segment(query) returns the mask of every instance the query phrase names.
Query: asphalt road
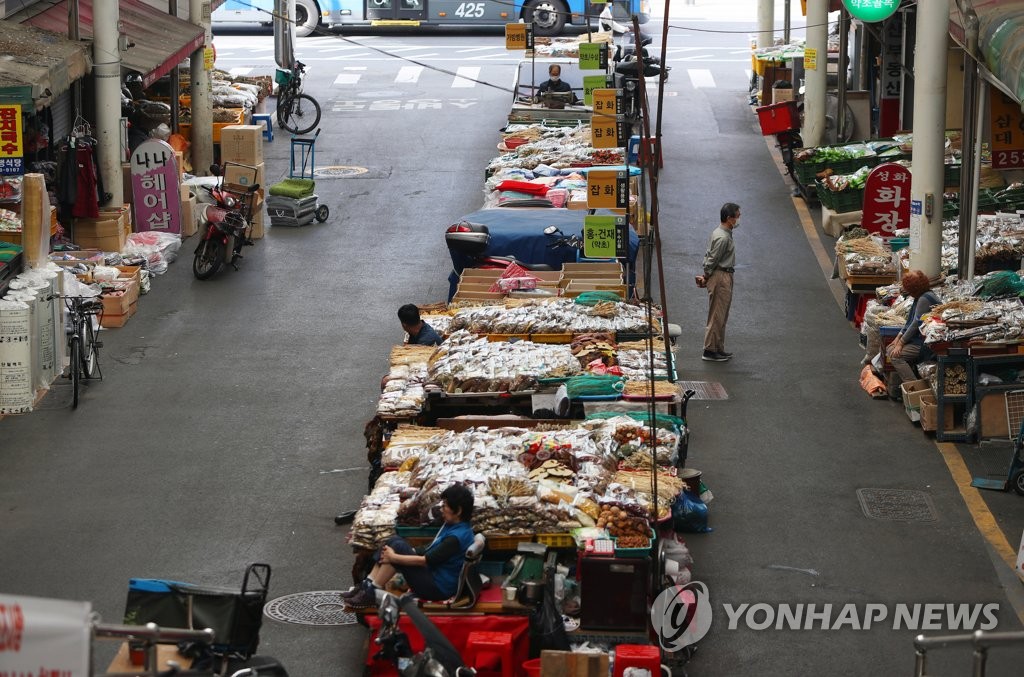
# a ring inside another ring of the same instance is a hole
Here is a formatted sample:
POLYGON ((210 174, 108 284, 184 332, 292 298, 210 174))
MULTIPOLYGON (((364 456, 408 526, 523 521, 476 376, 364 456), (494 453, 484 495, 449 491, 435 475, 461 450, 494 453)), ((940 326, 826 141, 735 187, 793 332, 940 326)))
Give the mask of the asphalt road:
MULTIPOLYGON (((295 230, 274 228, 247 253, 240 269, 200 283, 190 275, 191 240, 125 328, 105 333, 104 382, 90 386, 78 411, 67 409, 67 387, 56 387, 33 414, 0 420, 0 534, 0 589, 13 593, 86 600, 108 621, 120 620, 128 577, 155 577, 236 586, 247 562, 266 561, 274 567, 271 596, 348 587, 351 554, 333 514, 357 505, 366 488, 363 425, 372 415, 389 348, 402 337, 393 311, 403 303, 443 300, 449 266, 442 228, 482 204, 481 183, 509 105, 514 62, 494 30, 469 34, 362 35, 300 39, 296 56, 311 66, 307 88, 326 108, 315 164, 366 168, 353 178, 318 180, 318 191, 333 213, 328 223, 295 230)), ((690 675, 729 676, 911 674, 914 632, 882 623, 869 630, 753 630, 743 621, 731 630, 724 605, 803 603, 842 605, 940 603, 998 603, 999 629, 1021 629, 1009 597, 1019 598, 1019 582, 1001 576, 934 443, 907 421, 899 405, 867 399, 856 382, 861 352, 833 297, 746 100, 748 24, 700 21, 700 28, 735 31, 719 34, 672 29, 664 115, 665 163, 660 195, 669 316, 684 327, 679 350, 682 379, 722 382, 730 400, 690 403, 690 461, 717 495, 711 507, 712 534, 690 536, 695 578, 709 586, 715 622, 688 669, 690 675), (728 346, 737 356, 724 365, 699 361, 706 298, 691 283, 721 203, 739 201, 745 216, 736 236, 739 258, 728 346), (856 492, 865 487, 922 491, 934 507, 934 522, 898 522, 867 519, 856 492)), ((260 652, 278 657, 296 677, 355 675, 363 655, 363 629, 292 625, 266 620, 260 652)), ((272 40, 268 34, 218 34, 218 67, 272 74, 272 40)), ((1019 497, 994 493, 984 497, 1013 547, 1024 525, 1019 497)), ((289 137, 281 132, 265 147, 268 182, 288 174, 289 137)), ((1018 675, 1024 651, 994 651, 989 675, 1018 675)), ((970 656, 950 649, 945 675, 967 673, 970 656)))

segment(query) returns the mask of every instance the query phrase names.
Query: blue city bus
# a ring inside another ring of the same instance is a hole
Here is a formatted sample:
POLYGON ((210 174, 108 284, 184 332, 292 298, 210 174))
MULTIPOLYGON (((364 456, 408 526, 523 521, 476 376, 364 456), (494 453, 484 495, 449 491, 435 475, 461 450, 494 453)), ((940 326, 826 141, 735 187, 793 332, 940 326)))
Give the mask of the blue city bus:
MULTIPOLYGON (((302 37, 312 34, 317 28, 328 29, 350 26, 499 26, 522 19, 534 22, 536 34, 542 36, 559 35, 567 24, 581 26, 598 15, 605 5, 583 0, 295 0, 296 36, 302 37)), ((213 27, 247 24, 271 25, 274 0, 227 0, 211 14, 213 27)), ((650 0, 626 0, 613 3, 613 13, 621 21, 631 14, 637 14, 641 23, 647 23, 650 15, 650 0)))

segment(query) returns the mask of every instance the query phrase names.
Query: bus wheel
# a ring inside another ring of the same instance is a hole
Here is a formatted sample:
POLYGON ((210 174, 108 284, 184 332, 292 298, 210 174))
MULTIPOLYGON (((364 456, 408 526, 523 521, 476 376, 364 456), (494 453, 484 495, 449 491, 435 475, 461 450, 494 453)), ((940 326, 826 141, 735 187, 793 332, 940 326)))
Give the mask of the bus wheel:
POLYGON ((296 37, 305 37, 311 34, 317 29, 320 19, 320 9, 315 0, 295 0, 295 33, 296 37))
POLYGON ((535 33, 539 36, 555 36, 561 34, 567 18, 568 10, 565 4, 560 0, 530 0, 525 4, 523 13, 526 23, 533 22, 535 26, 535 33))

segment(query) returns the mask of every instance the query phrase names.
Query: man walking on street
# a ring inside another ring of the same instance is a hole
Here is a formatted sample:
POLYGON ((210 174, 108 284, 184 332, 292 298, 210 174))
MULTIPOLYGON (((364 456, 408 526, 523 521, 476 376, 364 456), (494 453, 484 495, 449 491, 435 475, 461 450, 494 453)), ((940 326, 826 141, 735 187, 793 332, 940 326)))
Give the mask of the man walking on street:
POLYGON ((738 225, 740 217, 740 207, 733 203, 727 203, 722 206, 720 213, 721 224, 713 231, 703 263, 703 275, 696 277, 698 287, 707 288, 709 295, 709 307, 702 359, 708 361, 724 362, 732 358, 732 353, 725 352, 725 333, 733 292, 733 278, 735 262, 735 248, 733 238, 733 230, 738 225))

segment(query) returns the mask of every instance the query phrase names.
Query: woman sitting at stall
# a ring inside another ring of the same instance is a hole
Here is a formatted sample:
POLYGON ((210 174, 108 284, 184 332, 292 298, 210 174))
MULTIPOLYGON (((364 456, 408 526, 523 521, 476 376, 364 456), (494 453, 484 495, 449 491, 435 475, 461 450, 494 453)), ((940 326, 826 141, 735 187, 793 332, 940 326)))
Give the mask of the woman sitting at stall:
POLYGON ((397 536, 390 538, 377 554, 376 563, 364 582, 342 595, 348 607, 363 608, 376 605, 376 589, 382 589, 396 573, 401 573, 414 594, 424 600, 446 600, 455 594, 467 551, 474 542, 474 534, 470 522, 474 504, 473 494, 465 485, 455 484, 441 492, 443 525, 430 545, 415 549, 404 539, 397 536))
POLYGON ((921 332, 921 317, 941 302, 938 295, 930 289, 930 281, 926 274, 919 270, 913 270, 904 275, 901 282, 901 289, 904 294, 914 299, 914 304, 902 329, 887 349, 888 356, 895 370, 904 383, 917 379, 913 365, 931 358, 932 353, 924 343, 924 338, 921 332))

